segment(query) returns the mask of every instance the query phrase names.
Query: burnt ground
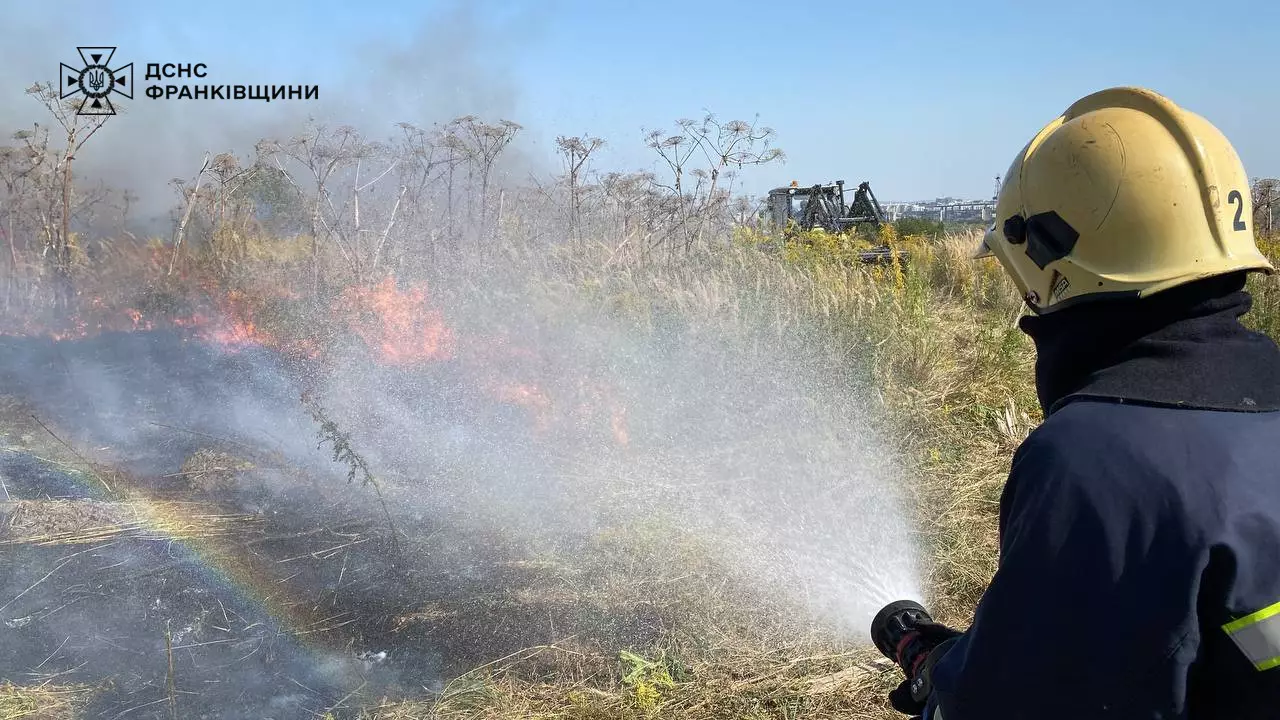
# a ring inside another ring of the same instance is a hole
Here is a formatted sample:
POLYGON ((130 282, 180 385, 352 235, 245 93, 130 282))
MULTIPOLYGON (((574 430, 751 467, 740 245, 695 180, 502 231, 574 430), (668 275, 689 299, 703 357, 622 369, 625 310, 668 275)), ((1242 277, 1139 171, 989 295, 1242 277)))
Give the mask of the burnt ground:
MULTIPOLYGON (((0 645, 0 675, 18 684, 35 684, 51 679, 100 686, 85 714, 91 717, 164 717, 169 715, 169 658, 172 651, 174 698, 186 717, 254 718, 271 717, 304 717, 335 703, 343 693, 335 678, 325 677, 324 668, 262 605, 230 583, 186 545, 163 538, 121 536, 85 542, 41 546, 12 541, 0 546, 0 598, 3 641, 0 645)), ((85 498, 94 496, 75 475, 18 450, 0 453, 0 466, 11 497, 85 498)))
MULTIPOLYGON (((173 702, 179 717, 304 718, 332 709, 337 717, 363 702, 440 690, 451 677, 521 649, 586 634, 606 638, 610 649, 644 642, 662 629, 654 610, 583 601, 574 588, 583 581, 574 570, 539 562, 545 556, 500 534, 392 503, 398 535, 391 535, 368 488, 345 485, 324 454, 295 440, 315 433, 297 406, 298 388, 264 351, 229 355, 167 333, 121 333, 59 343, 37 338, 0 338, 0 394, 19 399, 0 413, 5 446, 0 462, 7 500, 89 499, 132 502, 157 509, 152 529, 123 532, 84 543, 40 545, 0 535, 0 678, 27 685, 47 680, 95 685, 88 717, 171 717, 173 702), (249 461, 253 469, 226 473, 216 487, 192 480, 190 457, 208 448, 249 461), (209 537, 200 532, 208 517, 230 515, 241 519, 209 537), (161 511, 175 502, 202 503, 200 512, 161 511)), ((449 392, 449 382, 428 382, 420 392, 449 392)))

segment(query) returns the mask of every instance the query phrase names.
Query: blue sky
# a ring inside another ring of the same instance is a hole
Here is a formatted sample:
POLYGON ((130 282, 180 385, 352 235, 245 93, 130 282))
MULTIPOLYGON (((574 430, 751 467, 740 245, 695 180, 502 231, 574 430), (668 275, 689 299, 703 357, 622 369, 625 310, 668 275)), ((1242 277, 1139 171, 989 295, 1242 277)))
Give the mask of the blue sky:
POLYGON ((127 1, 62 3, 56 11, 29 4, 9 10, 9 41, 0 51, 0 118, 13 128, 40 118, 38 106, 20 92, 37 74, 52 80, 58 61, 74 61, 76 44, 113 44, 142 71, 145 61, 206 62, 211 83, 311 83, 321 85, 324 105, 244 103, 149 104, 137 100, 98 151, 127 176, 197 167, 203 151, 283 130, 309 111, 390 134, 394 120, 428 123, 466 112, 515 120, 526 127, 518 146, 529 172, 555 172, 555 135, 598 135, 608 142, 594 166, 598 170, 655 169, 656 154, 644 147, 642 128, 670 128, 679 117, 761 118, 787 154, 787 164, 744 173, 743 190, 758 193, 790 181, 870 180, 881 200, 991 195, 994 178, 1035 131, 1078 97, 1109 85, 1134 84, 1152 87, 1218 124, 1236 144, 1251 175, 1280 175, 1280 98, 1273 45, 1280 28, 1280 3, 1253 0, 1221 5, 1182 1, 1020 3, 995 1, 867 3, 649 0, 643 3, 561 0, 532 4, 513 2, 279 2, 232 0, 202 5, 127 1))

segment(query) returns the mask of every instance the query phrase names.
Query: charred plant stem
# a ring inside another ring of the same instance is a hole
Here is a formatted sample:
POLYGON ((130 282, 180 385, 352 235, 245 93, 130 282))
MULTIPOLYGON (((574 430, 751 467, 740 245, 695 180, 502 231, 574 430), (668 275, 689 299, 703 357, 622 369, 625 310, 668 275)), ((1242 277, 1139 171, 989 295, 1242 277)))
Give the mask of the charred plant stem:
POLYGON ((308 413, 320 426, 319 434, 321 446, 325 441, 333 443, 333 460, 348 465, 348 482, 353 482, 359 474, 363 485, 372 485, 385 517, 391 536, 392 547, 398 546, 398 532, 379 484, 370 470, 366 461, 351 447, 349 436, 341 431, 336 424, 324 413, 319 404, 304 394, 302 398, 302 402, 308 413))
POLYGON ((165 639, 166 645, 166 652, 168 664, 167 683, 169 709, 172 720, 177 720, 175 675, 172 648, 171 633, 169 622, 166 621, 165 639))
POLYGON ((198 436, 224 443, 233 445, 250 450, 255 450, 252 447, 226 438, 196 431, 180 427, 168 425, 152 421, 148 423, 154 426, 186 433, 194 436, 198 436))
POLYGON ((209 153, 206 153, 203 164, 197 176, 183 216, 175 233, 174 246, 168 269, 168 275, 172 275, 181 250, 187 226, 199 195, 200 186, 203 176, 208 168, 210 161, 209 153))
POLYGON ((69 444, 63 440, 57 435, 35 415, 31 413, 31 417, 56 440, 65 447, 85 464, 88 472, 104 486, 108 493, 115 493, 106 481, 97 472, 93 470, 92 464, 69 444))
POLYGON ((368 680, 366 679, 356 688, 339 700, 336 704, 329 708, 329 712, 331 713, 335 710, 339 709, 344 703, 362 690, 368 684, 368 680))

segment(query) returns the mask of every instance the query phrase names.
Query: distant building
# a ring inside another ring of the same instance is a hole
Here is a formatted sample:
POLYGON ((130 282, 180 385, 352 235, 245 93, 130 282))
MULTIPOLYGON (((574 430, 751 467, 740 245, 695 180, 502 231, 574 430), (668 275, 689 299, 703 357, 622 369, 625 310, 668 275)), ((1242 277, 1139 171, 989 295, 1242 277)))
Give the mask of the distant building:
POLYGON ((988 223, 994 215, 995 205, 994 200, 967 200, 950 197, 944 197, 929 201, 901 202, 887 202, 881 203, 887 218, 891 221, 907 218, 916 218, 937 222, 960 223, 988 223))

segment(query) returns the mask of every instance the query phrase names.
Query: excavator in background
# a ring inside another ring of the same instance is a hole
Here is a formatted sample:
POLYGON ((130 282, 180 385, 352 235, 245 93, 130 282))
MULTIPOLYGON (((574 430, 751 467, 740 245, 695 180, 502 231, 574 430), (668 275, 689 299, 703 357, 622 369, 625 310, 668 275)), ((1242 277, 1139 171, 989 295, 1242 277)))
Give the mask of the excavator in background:
POLYGON ((885 215, 873 193, 868 182, 862 182, 855 191, 852 202, 846 204, 843 179, 832 183, 801 187, 795 181, 788 187, 776 188, 768 193, 768 212, 773 223, 779 227, 787 227, 792 220, 799 230, 822 229, 832 233, 837 233, 864 228, 876 229, 886 221, 885 215))
MULTIPOLYGON (((801 187, 794 181, 788 186, 769 191, 763 216, 772 227, 786 236, 793 236, 797 232, 819 229, 835 234, 850 232, 875 238, 879 227, 887 221, 885 215, 868 182, 864 181, 857 186, 851 202, 846 203, 844 181, 838 180, 833 183, 801 187)), ((868 263, 881 263, 893 261, 894 253, 886 244, 859 253, 859 260, 868 263)), ((899 250, 897 254, 900 261, 907 258, 907 252, 899 250)))

